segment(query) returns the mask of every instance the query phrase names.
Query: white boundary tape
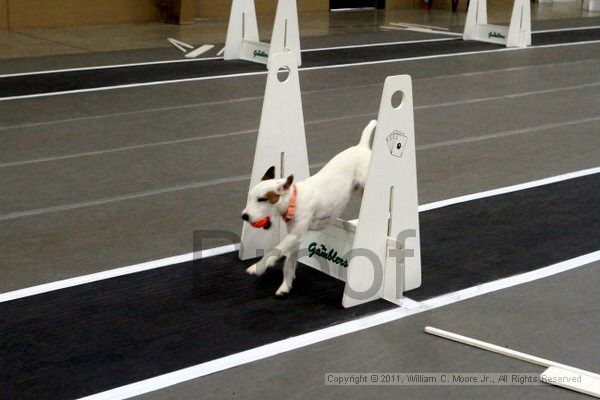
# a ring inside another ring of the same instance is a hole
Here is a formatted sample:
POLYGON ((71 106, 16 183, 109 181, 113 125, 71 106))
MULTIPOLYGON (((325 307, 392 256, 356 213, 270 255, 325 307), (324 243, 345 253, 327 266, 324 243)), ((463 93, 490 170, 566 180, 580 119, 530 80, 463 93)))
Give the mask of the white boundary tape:
MULTIPOLYGON (((131 274, 176 264, 193 261, 195 252, 185 254, 151 261, 124 267, 109 270, 82 276, 67 279, 0 294, 0 303, 44 293, 81 285, 94 282, 131 274)), ((239 250, 239 244, 233 244, 201 251, 195 258, 199 259, 232 252, 239 250)))
POLYGON ((262 346, 187 368, 92 395, 84 398, 86 400, 121 400, 151 392, 228 369, 270 357, 355 332, 398 320, 402 318, 478 296, 536 280, 586 265, 600 260, 600 251, 592 253, 549 266, 544 268, 451 293, 418 303, 405 301, 405 306, 372 315, 262 346))
MULTIPOLYGON (((495 49, 466 52, 442 54, 395 59, 362 62, 311 67, 301 67, 298 71, 305 71, 340 68, 348 68, 360 66, 384 64, 452 57, 494 53, 510 51, 527 50, 532 50, 572 46, 580 46, 600 43, 600 40, 586 41, 545 45, 533 46, 524 48, 516 47, 495 49)), ((0 102, 7 101, 75 94, 122 89, 153 86, 210 80, 217 79, 227 79, 241 77, 267 75, 267 71, 252 72, 191 78, 187 78, 171 80, 157 81, 109 86, 94 88, 65 91, 40 93, 29 95, 21 95, 6 97, 0 97, 0 102)), ((195 61, 191 59, 189 61, 195 61)))
MULTIPOLYGON (((121 68, 140 66, 187 62, 198 62, 216 60, 222 60, 224 57, 208 57, 204 58, 191 60, 185 59, 179 59, 145 62, 95 66, 74 68, 57 69, 51 70, 34 71, 19 73, 0 74, 0 78, 6 78, 24 76, 50 74, 68 72, 86 71, 89 70, 121 68)), ((409 40, 404 41, 382 42, 357 45, 352 45, 305 49, 301 50, 302 53, 324 51, 342 49, 347 49, 384 46, 392 45, 407 44, 422 43, 453 40, 459 40, 451 38, 437 38, 435 39, 409 40)), ((224 47, 221 51, 220 52, 224 51, 224 47)))
POLYGON ((462 196, 423 205, 418 208, 420 212, 426 211, 478 199, 495 196, 550 184, 594 174, 600 173, 600 167, 592 168, 573 172, 520 184, 462 196))
MULTIPOLYGON (((87 275, 66 279, 0 294, 0 303, 14 300, 39 294, 71 287, 130 274, 190 261, 194 259, 194 252, 185 254, 118 268, 87 275)), ((419 212, 426 211, 483 198, 514 192, 585 176, 600 173, 600 167, 587 169, 515 185, 466 195, 419 206, 419 212)), ((240 250, 238 244, 203 250, 196 258, 203 258, 240 250)))

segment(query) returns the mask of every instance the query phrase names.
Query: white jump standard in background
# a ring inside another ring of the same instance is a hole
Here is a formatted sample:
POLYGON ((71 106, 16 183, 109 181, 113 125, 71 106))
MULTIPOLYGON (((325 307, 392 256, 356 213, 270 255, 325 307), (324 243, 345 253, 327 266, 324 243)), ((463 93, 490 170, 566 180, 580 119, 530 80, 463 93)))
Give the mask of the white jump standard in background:
POLYGON ((224 60, 241 59, 267 64, 271 54, 289 51, 294 54, 297 66, 301 66, 301 57, 297 5, 296 0, 279 0, 271 37, 271 43, 260 42, 254 0, 233 0, 229 21, 227 36, 224 51, 224 60))
MULTIPOLYGON (((377 129, 374 134, 371 159, 357 224, 338 219, 322 231, 309 231, 300 246, 299 261, 329 275, 346 282, 342 303, 345 308, 381 298, 400 304, 404 291, 419 287, 421 283, 421 269, 415 143, 411 78, 404 75, 388 77, 385 82, 379 110, 377 129)), ((269 167, 275 166, 275 177, 280 178, 292 173, 297 181, 310 177, 298 73, 293 53, 271 54, 268 66, 267 82, 250 185, 254 187, 269 167), (290 70, 287 78, 281 80, 281 70, 290 70)), ((272 248, 286 235, 286 225, 278 217, 270 230, 253 229, 244 223, 240 248, 240 259, 259 257, 272 248)))
POLYGON ((486 42, 503 45, 507 47, 525 47, 531 45, 531 13, 529 0, 515 0, 513 7, 509 26, 493 25, 487 23, 487 0, 471 0, 469 4, 468 9, 463 36, 463 40, 473 40, 486 42))

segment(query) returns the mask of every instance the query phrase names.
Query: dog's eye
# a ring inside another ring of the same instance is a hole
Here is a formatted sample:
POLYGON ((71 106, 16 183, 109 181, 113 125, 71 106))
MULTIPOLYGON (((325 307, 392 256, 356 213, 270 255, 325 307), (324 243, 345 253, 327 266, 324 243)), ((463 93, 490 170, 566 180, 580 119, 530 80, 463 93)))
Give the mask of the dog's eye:
POLYGON ((267 201, 267 198, 261 197, 256 200, 259 202, 263 202, 267 201))

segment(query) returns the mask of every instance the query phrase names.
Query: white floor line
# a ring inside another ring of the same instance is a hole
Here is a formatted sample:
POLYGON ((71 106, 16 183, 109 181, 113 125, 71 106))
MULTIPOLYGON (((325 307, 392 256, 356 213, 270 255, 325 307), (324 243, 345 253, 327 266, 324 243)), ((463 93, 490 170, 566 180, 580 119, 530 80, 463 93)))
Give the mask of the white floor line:
POLYGON ((583 266, 600 260, 600 250, 588 254, 533 271, 487 283, 463 290, 439 296, 419 303, 411 301, 405 306, 347 322, 280 341, 180 370, 99 393, 83 398, 87 400, 121 400, 151 392, 228 369, 270 357, 290 351, 401 319, 413 315, 475 297, 540 279, 583 266))
MULTIPOLYGON (((250 181, 250 175, 240 175, 223 178, 218 178, 205 181, 195 182, 170 186, 168 187, 124 194, 111 197, 97 199, 76 203, 64 204, 56 206, 14 212, 7 214, 0 215, 0 222, 25 217, 29 217, 47 213, 68 211, 93 206, 97 206, 116 202, 143 198, 144 197, 158 195, 180 191, 194 189, 223 184, 250 181)), ((310 169, 322 167, 327 162, 314 163, 309 165, 310 169)))
POLYGON ((416 109, 422 109, 441 108, 458 105, 467 104, 472 104, 484 102, 532 96, 542 94, 554 93, 558 92, 575 90, 588 88, 600 85, 600 81, 598 82, 591 82, 582 84, 549 89, 543 89, 531 91, 512 93, 496 96, 490 96, 471 99, 466 99, 448 102, 438 103, 414 107, 416 109))
POLYGON ((586 41, 567 43, 544 45, 528 47, 497 48, 488 50, 482 50, 470 52, 466 52, 442 54, 395 59, 371 61, 346 64, 338 64, 315 67, 309 67, 301 68, 302 71, 318 70, 325 69, 344 68, 362 66, 413 61, 461 56, 496 53, 503 52, 534 50, 550 48, 555 48, 569 46, 580 46, 600 43, 600 39, 593 41, 586 41))
MULTIPOLYGON (((79 117, 45 121, 24 123, 12 125, 0 126, 0 131, 16 129, 21 129, 58 124, 79 122, 83 121, 117 117, 175 110, 183 110, 197 107, 236 103, 255 100, 264 98, 262 95, 224 100, 187 104, 176 106, 171 106, 152 108, 147 109, 86 116, 79 117)), ((424 82, 452 78, 457 78, 495 74, 502 72, 508 72, 557 67, 586 63, 595 63, 600 60, 597 58, 580 60, 548 63, 515 67, 502 68, 480 71, 465 72, 456 74, 439 75, 425 78, 414 78, 412 83, 419 82, 424 82)), ((371 87, 381 87, 381 82, 347 87, 339 87, 328 89, 319 89, 303 91, 302 96, 307 95, 316 94, 360 88, 371 87)))
MULTIPOLYGON (((224 57, 207 57, 205 58, 192 60, 188 59, 183 59, 165 60, 135 63, 113 64, 96 66, 68 68, 60 69, 35 71, 16 73, 0 74, 0 78, 47 74, 69 72, 130 67, 140 66, 157 65, 173 63, 190 62, 196 62, 216 60, 222 60, 224 57)), ((308 49, 303 49, 302 52, 310 52, 352 48, 373 47, 400 44, 423 43, 435 41, 454 40, 447 38, 441 38, 437 39, 429 39, 373 43, 358 45, 339 46, 308 49)), ((533 31, 531 33, 544 33, 593 29, 600 28, 600 26, 589 26, 585 27, 564 28, 533 31)), ((443 28, 435 28, 438 29, 445 29, 443 28)))
POLYGON ((207 57, 200 59, 182 59, 166 60, 147 62, 130 63, 109 65, 103 65, 84 67, 78 67, 58 69, 35 71, 16 73, 0 74, 0 78, 7 78, 25 76, 30 76, 60 73, 71 72, 90 71, 102 69, 114 69, 141 66, 171 64, 216 60, 222 59, 222 57, 207 57))
MULTIPOLYGON (((49 283, 0 294, 0 303, 26 297, 88 283, 170 265, 191 260, 194 253, 189 253, 181 255, 113 269, 92 274, 49 283)), ((600 167, 596 167, 520 184, 472 194, 457 197, 419 206, 419 212, 422 212, 483 198, 519 191, 589 175, 600 173, 600 167)), ((234 251, 239 248, 239 244, 235 244, 211 249, 207 249, 202 252, 202 258, 234 251)))
POLYGON ((233 244, 214 248, 208 249, 195 253, 191 253, 155 260, 134 265, 100 272, 49 283, 28 288, 0 294, 0 303, 66 288, 117 277, 167 266, 191 261, 195 259, 199 259, 227 253, 239 250, 239 244, 233 244))
POLYGON ((583 30, 596 29, 600 28, 600 26, 596 25, 592 25, 594 26, 585 26, 570 28, 564 28, 550 29, 542 30, 532 31, 532 33, 546 33, 557 32, 574 31, 583 30))
POLYGON ((600 121, 600 117, 595 117, 591 118, 587 118, 571 121, 547 124, 537 126, 515 129, 493 133, 485 135, 465 137, 458 139, 439 142, 417 146, 417 151, 429 150, 457 145, 462 145, 470 143, 513 136, 543 131, 570 126, 600 121))
MULTIPOLYGON (((187 190, 203 188, 216 185, 247 181, 250 177, 247 175, 239 175, 177 185, 123 194, 115 196, 53 206, 17 211, 4 214, 0 214, 0 222, 50 213, 69 211, 92 206, 99 206, 111 203, 136 199, 187 190)), ((465 137, 458 139, 419 145, 415 148, 418 152, 458 145, 536 132, 598 121, 599 117, 593 117, 570 121, 561 122, 497 132, 484 135, 465 137)), ((355 118, 360 118, 376 116, 372 113, 332 118, 308 122, 306 125, 311 125, 355 118)), ((212 135, 206 139, 228 137, 255 133, 256 129, 222 134, 212 135)), ((311 169, 324 166, 325 162, 309 164, 311 169)), ((177 143, 192 142, 185 139, 177 143)), ((0 167, 11 167, 6 164, 0 164, 0 167)), ((109 151, 96 153, 99 154, 108 153, 109 151)), ((141 145, 140 148, 151 147, 141 145)), ((72 157, 63 157, 67 159, 72 157)))
MULTIPOLYGON (((129 151, 164 146, 238 136, 258 133, 255 129, 184 138, 115 148, 57 156, 10 162, 0 163, 0 168, 6 168, 40 163, 60 161, 129 151)), ((555 127, 559 127, 595 121, 600 118, 598 117, 524 128, 485 135, 458 139, 417 146, 417 150, 427 150, 433 148, 440 148, 445 146, 471 142, 535 131, 555 127)), ((584 84, 557 88, 508 94, 502 95, 426 105, 413 107, 417 110, 423 110, 453 106, 465 104, 469 104, 513 98, 517 98, 535 95, 560 92, 598 86, 600 82, 593 82, 584 84)), ((304 122, 307 125, 315 125, 338 121, 374 116, 377 113, 365 113, 304 122)), ((378 84, 366 86, 381 86, 378 84)), ((151 110, 144 110, 145 113, 151 110)), ((0 222, 3 216, 0 215, 0 222)))
MULTIPOLYGON (((199 59, 180 59, 145 62, 108 65, 69 68, 18 73, 0 74, 0 79, 4 78, 37 75, 83 71, 103 69, 114 69, 130 67, 168 64, 172 63, 193 62, 197 62, 217 60, 222 60, 224 57, 206 57, 199 59)), ((385 42, 357 45, 338 46, 308 49, 301 50, 302 53, 309 52, 356 48, 383 46, 404 44, 423 43, 441 41, 454 40, 456 39, 438 38, 436 39, 428 39, 401 41, 385 42)))
POLYGON ((545 185, 551 184, 581 177, 600 173, 600 167, 587 169, 538 180, 482 192, 480 192, 431 203, 419 206, 419 211, 422 212, 449 206, 452 205, 488 197, 490 197, 515 192, 545 185))
MULTIPOLYGON (((436 34, 443 34, 444 32, 435 31, 442 29, 448 31, 450 29, 423 25, 413 24, 393 23, 389 24, 393 26, 387 26, 383 25, 379 27, 392 30, 407 31, 411 30, 420 32, 436 34), (422 28, 422 30, 418 30, 410 29, 415 27, 418 28, 422 28)), ((559 32, 572 31, 585 30, 596 29, 600 28, 600 26, 581 26, 583 27, 567 28, 549 29, 532 31, 532 34, 545 33, 559 32)), ((448 32, 457 36, 461 36, 464 34, 457 32, 448 32)))
POLYGON ((459 74, 451 74, 441 75, 425 78, 414 78, 412 82, 424 80, 437 80, 458 77, 464 77, 477 76, 500 72, 507 72, 520 71, 530 69, 536 69, 557 67, 575 64, 588 63, 597 63, 600 58, 588 58, 584 59, 570 61, 554 62, 542 64, 533 64, 514 67, 503 68, 488 70, 481 70, 468 72, 464 72, 459 74))
MULTIPOLYGON (((27 99, 49 97, 85 93, 114 90, 156 86, 169 84, 173 84, 209 80, 213 80, 235 78, 253 76, 266 75, 267 71, 256 71, 258 72, 239 73, 235 74, 210 76, 206 77, 190 78, 139 83, 118 85, 95 88, 66 91, 51 92, 26 95, 21 95, 6 97, 0 97, 0 102, 7 101, 27 99)), ((188 60, 192 62, 196 60, 188 60)))
POLYGON ((0 221, 5 221, 24 217, 28 217, 48 213, 73 210, 86 207, 102 205, 120 201, 137 199, 149 196, 159 195, 184 190, 195 189, 214 185, 246 181, 250 179, 250 175, 241 175, 224 178, 219 178, 205 181, 174 185, 172 186, 131 193, 105 198, 97 199, 76 203, 64 204, 56 206, 14 212, 7 214, 0 215, 0 221))
POLYGON ((424 43, 445 41, 458 40, 454 38, 437 38, 433 39, 428 39, 412 40, 389 42, 385 42, 373 43, 358 45, 351 45, 331 47, 308 49, 302 50, 302 53, 310 52, 323 51, 335 50, 342 49, 351 49, 358 48, 375 47, 396 45, 403 44, 409 44, 424 43))
MULTIPOLYGON (((518 47, 510 48, 498 48, 476 51, 433 55, 372 61, 311 67, 304 67, 298 69, 301 71, 308 71, 339 68, 348 68, 360 66, 373 65, 442 58, 483 54, 513 51, 533 50, 551 48, 570 46, 580 46, 600 43, 600 39, 593 41, 586 41, 535 46, 522 48, 518 47)), ((129 84, 117 85, 94 88, 32 94, 3 97, 0 98, 0 102, 7 101, 66 95, 112 90, 125 89, 191 82, 220 79, 228 79, 232 78, 253 76, 266 75, 266 71, 251 72, 191 78, 157 81, 129 84)))

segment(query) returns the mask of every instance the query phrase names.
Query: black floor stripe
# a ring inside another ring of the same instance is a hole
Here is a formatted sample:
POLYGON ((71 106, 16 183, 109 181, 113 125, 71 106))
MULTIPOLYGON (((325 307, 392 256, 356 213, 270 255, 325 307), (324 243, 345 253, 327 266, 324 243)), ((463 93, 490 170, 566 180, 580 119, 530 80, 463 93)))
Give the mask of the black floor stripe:
MULTIPOLYGON (((106 87, 131 84, 217 76, 224 76, 242 73, 265 71, 264 65, 241 61, 208 60, 204 61, 180 63, 176 62, 170 63, 114 68, 104 68, 89 70, 7 77, 0 79, 0 98, 106 87)), ((446 41, 417 43, 329 50, 303 53, 303 68, 407 58, 443 54, 451 54, 465 52, 474 52, 501 48, 501 46, 479 42, 456 40, 446 41)), ((573 31, 551 32, 533 34, 533 45, 544 45, 596 40, 600 40, 600 29, 591 28, 573 31)))
POLYGON ((420 288, 407 292, 406 296, 416 300, 422 300, 494 280, 540 268, 585 254, 600 250, 600 174, 576 179, 500 196, 489 197, 427 212, 420 214, 422 245, 423 282, 420 288))
MULTIPOLYGON (((0 304, 0 391, 2 399, 68 399, 92 394, 349 320, 392 307, 388 302, 379 301, 347 310, 340 307, 342 283, 300 265, 292 294, 285 300, 274 299, 273 293, 280 283, 281 271, 273 270, 257 280, 244 274, 244 270, 251 262, 240 262, 233 253, 198 261, 196 265, 185 263, 61 290, 0 304)), ((423 286, 406 294, 410 297, 420 300, 546 266, 600 249, 600 174, 508 194, 482 199, 421 213, 423 266, 423 286)))

